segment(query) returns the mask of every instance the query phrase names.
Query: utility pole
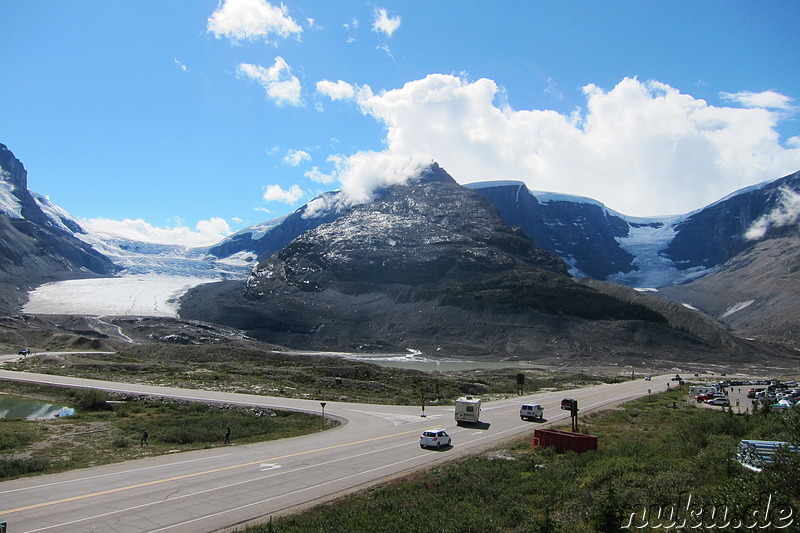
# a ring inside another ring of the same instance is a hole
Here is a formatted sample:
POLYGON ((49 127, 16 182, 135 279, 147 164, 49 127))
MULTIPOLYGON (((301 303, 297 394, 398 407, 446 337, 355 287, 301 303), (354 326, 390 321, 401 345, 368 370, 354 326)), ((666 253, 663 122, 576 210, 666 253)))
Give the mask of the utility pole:
POLYGON ((578 429, 578 401, 574 399, 570 407, 572 426, 572 431, 577 433, 578 429))
POLYGON ((324 430, 325 426, 325 420, 324 409, 326 405, 326 402, 320 402, 320 403, 322 410, 322 430, 324 430))

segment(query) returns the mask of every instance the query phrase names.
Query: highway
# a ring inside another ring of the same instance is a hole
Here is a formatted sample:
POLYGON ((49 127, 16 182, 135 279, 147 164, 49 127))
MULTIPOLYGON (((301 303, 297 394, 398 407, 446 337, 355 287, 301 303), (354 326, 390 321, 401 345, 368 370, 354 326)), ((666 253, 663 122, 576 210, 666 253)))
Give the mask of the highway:
MULTIPOLYGON (((343 425, 310 435, 256 444, 230 446, 156 457, 45 476, 32 477, 0 483, 0 517, 14 533, 52 531, 135 532, 196 532, 217 531, 301 506, 316 503, 373 484, 399 474, 468 455, 516 435, 532 435, 534 428, 569 421, 569 413, 559 408, 563 396, 578 399, 581 414, 613 406, 630 399, 665 390, 671 376, 657 376, 652 381, 638 380, 565 391, 542 393, 483 403, 479 426, 456 426, 452 407, 426 406, 424 418, 420 406, 394 406, 325 402, 325 416, 338 418, 343 425), (420 449, 418 442, 420 432, 431 427, 443 427, 452 435, 453 445, 438 451, 420 449), (544 406, 545 422, 523 422, 518 415, 521 403, 539 403, 544 406)), ((0 379, 34 382, 234 404, 260 406, 320 413, 323 407, 316 401, 130 384, 0 370, 0 379)))

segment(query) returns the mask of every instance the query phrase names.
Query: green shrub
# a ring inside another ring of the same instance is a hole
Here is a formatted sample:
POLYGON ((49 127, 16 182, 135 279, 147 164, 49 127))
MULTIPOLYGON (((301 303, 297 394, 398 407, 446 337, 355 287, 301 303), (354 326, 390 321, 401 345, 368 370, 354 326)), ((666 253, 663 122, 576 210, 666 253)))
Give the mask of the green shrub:
POLYGON ((107 401, 109 397, 107 392, 95 389, 80 389, 75 391, 73 397, 73 404, 78 410, 91 411, 97 411, 107 410, 111 409, 107 401))
POLYGON ((43 471, 49 467, 49 463, 46 459, 36 458, 19 459, 9 458, 0 458, 0 479, 6 479, 43 471))
POLYGON ((27 447, 32 441, 32 437, 30 434, 17 431, 12 432, 2 431, 0 434, 0 450, 9 450, 27 447))

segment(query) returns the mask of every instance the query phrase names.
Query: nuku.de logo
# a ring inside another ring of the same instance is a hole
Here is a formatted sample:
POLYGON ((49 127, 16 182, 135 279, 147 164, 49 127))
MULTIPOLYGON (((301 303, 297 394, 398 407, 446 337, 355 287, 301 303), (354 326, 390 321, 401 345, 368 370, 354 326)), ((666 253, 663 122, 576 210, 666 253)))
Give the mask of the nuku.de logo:
POLYGON ((782 530, 794 524, 797 511, 788 500, 780 500, 771 493, 764 492, 760 494, 756 502, 741 508, 713 502, 707 503, 694 499, 691 494, 682 493, 674 504, 632 505, 625 507, 621 514, 622 520, 620 526, 624 529, 633 530, 649 528, 662 529, 724 529, 728 528, 747 530, 782 530))

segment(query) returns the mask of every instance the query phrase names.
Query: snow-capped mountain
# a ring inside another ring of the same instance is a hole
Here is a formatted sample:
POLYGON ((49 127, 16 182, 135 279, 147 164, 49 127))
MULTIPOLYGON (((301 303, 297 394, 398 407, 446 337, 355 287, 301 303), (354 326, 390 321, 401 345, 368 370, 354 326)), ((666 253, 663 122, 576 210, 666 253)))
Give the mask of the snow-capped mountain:
POLYGON ((44 197, 31 193, 27 188, 27 173, 22 164, 5 145, 0 144, 0 287, 0 309, 12 309, 22 302, 28 289, 43 282, 74 277, 105 276, 112 275, 118 269, 111 260, 81 240, 77 236, 82 230, 76 222, 50 204, 44 197))
POLYGON ((468 185, 495 203, 505 223, 518 226, 542 248, 557 254, 569 264, 573 275, 585 276, 639 288, 659 288, 688 282, 706 275, 739 253, 753 246, 762 237, 795 230, 797 217, 791 214, 800 190, 800 171, 780 179, 740 190, 700 210, 685 215, 646 218, 625 216, 594 200, 581 197, 529 191, 524 184, 517 182, 487 182, 468 185), (769 234, 759 234, 759 229, 769 229, 769 234))
MULTIPOLYGON (((623 215, 590 198, 530 191, 520 182, 483 182, 467 186, 492 202, 506 224, 520 228, 539 248, 560 256, 574 276, 593 278, 637 288, 661 289, 697 280, 714 273, 740 254, 768 239, 796 236, 800 197, 800 172, 777 180, 742 189, 696 212, 672 217, 637 218, 623 215)), ((90 233, 74 218, 41 195, 27 190, 27 174, 21 162, 4 146, 0 144, 0 283, 4 289, 0 295, 0 309, 17 311, 30 289, 43 283, 80 277, 121 276, 142 281, 145 276, 171 277, 179 288, 187 285, 181 278, 192 279, 191 285, 222 279, 246 280, 255 266, 306 232, 333 221, 349 211, 335 201, 338 192, 326 193, 293 213, 253 226, 230 236, 214 246, 199 248, 152 244, 90 233), (332 206, 319 210, 318 205, 332 206)))
MULTIPOLYGON (((234 252, 223 258, 208 254, 208 248, 195 248, 139 242, 89 231, 67 212, 53 203, 47 197, 27 189, 27 172, 22 164, 6 146, 0 144, 0 287, 0 310, 17 310, 25 300, 30 289, 51 282, 113 276, 141 281, 143 276, 157 277, 155 286, 172 285, 186 288, 187 279, 191 285, 218 279, 246 279, 256 259, 256 254, 246 251, 234 252)), ((121 281, 106 287, 108 301, 126 301, 121 281)), ((63 304, 80 303, 68 287, 66 293, 53 296, 63 304)), ((69 308, 54 308, 52 312, 69 312, 69 308)), ((141 287, 136 287, 136 294, 142 296, 141 287)))

